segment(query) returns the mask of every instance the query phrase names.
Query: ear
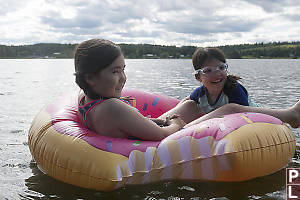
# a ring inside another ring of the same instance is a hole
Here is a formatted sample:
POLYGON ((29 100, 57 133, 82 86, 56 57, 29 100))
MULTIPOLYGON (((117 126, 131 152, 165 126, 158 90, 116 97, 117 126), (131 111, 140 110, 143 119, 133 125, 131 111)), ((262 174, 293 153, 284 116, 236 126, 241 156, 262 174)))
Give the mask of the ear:
POLYGON ((90 74, 84 74, 84 78, 87 83, 91 86, 95 85, 95 76, 94 75, 89 73, 90 74))

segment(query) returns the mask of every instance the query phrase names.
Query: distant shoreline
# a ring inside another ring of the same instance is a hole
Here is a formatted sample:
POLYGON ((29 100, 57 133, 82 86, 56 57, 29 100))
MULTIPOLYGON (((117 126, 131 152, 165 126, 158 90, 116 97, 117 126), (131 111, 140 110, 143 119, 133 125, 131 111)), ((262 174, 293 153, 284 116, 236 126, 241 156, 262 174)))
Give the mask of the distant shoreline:
MULTIPOLYGON (((295 59, 300 58, 300 42, 273 42, 271 43, 262 43, 248 44, 232 45, 220 46, 216 47, 223 50, 228 59, 295 59)), ((40 44, 28 45, 12 46, 0 45, 0 59, 69 59, 73 58, 73 53, 77 44, 69 44, 47 43, 38 43, 40 44)), ((145 44, 119 44, 127 59, 191 59, 193 53, 197 47, 193 46, 184 46, 180 47, 172 46, 155 45, 145 44)))

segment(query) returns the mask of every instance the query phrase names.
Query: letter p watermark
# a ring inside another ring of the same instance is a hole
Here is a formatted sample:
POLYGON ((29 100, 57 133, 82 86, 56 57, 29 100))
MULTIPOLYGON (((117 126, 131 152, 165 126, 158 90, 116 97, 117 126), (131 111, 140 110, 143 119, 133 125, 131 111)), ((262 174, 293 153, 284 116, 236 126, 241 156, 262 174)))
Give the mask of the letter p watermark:
POLYGON ((300 199, 300 168, 286 168, 286 190, 287 200, 296 200, 300 199))

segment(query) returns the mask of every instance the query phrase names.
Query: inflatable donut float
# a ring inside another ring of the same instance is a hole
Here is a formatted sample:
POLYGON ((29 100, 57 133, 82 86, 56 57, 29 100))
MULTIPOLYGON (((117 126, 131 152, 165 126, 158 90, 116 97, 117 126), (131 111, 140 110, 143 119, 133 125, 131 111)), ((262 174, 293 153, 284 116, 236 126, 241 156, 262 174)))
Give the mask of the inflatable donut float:
MULTIPOLYGON (((85 128, 81 124, 77 112, 77 95, 69 95, 46 106, 39 112, 33 121, 29 131, 28 142, 31 153, 40 170, 57 180, 77 186, 102 191, 110 191, 131 184, 143 184, 166 180, 191 180, 224 182, 243 181, 271 174, 285 167, 295 153, 296 143, 295 137, 289 128, 278 119, 264 114, 254 113, 238 113, 224 116, 220 118, 211 119, 179 131, 160 141, 145 141, 106 137, 97 134, 85 128)), ((157 117, 175 106, 180 101, 160 94, 153 94, 131 89, 124 89, 122 96, 130 96, 134 99, 131 103, 145 116, 152 117, 157 117)))

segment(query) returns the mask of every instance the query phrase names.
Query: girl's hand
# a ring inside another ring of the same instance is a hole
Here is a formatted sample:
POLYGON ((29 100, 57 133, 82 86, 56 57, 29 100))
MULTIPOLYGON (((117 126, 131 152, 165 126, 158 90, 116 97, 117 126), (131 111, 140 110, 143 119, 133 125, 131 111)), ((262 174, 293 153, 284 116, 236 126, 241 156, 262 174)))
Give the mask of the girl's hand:
POLYGON ((178 118, 180 116, 176 114, 172 114, 174 115, 168 116, 166 117, 165 122, 165 126, 169 126, 171 124, 171 120, 174 119, 178 118))
POLYGON ((166 126, 166 120, 162 119, 152 118, 148 118, 159 126, 166 126))
POLYGON ((175 124, 179 126, 179 129, 183 128, 186 124, 180 117, 180 116, 175 114, 171 116, 167 116, 166 119, 166 125, 168 125, 175 124))

